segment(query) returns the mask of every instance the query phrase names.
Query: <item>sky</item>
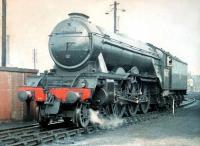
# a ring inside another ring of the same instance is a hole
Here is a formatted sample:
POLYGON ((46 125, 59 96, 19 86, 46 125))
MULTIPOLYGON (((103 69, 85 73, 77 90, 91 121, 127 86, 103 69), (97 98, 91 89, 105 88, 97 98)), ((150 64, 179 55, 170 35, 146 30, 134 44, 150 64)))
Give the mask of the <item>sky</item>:
MULTIPOLYGON (((113 31, 113 14, 105 15, 106 11, 111 10, 109 5, 113 3, 113 0, 7 0, 7 32, 9 36, 9 55, 10 57, 9 66, 16 66, 26 68, 33 68, 33 49, 37 49, 37 68, 41 71, 52 68, 53 62, 50 57, 48 49, 48 36, 58 22, 68 18, 68 13, 75 12, 80 12, 90 16, 90 21, 95 24, 101 26, 109 31, 113 31)), ((118 12, 119 20, 119 31, 129 36, 134 39, 151 43, 167 51, 188 63, 189 72, 193 74, 200 74, 200 0, 117 0, 120 3, 119 8, 127 10, 124 12, 118 12)))

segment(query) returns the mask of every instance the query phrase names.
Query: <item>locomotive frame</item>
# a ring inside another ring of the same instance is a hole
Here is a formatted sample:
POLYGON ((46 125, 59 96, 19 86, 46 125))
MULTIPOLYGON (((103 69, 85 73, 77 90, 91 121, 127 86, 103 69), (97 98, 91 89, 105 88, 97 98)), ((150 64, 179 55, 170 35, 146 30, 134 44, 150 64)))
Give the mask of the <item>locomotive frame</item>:
POLYGON ((27 77, 26 86, 19 88, 18 98, 23 101, 30 101, 34 100, 37 104, 38 121, 41 126, 48 126, 50 119, 57 120, 61 118, 68 124, 72 122, 78 126, 85 127, 89 124, 90 118, 89 109, 99 110, 103 116, 115 116, 119 117, 126 116, 134 116, 139 111, 143 113, 147 113, 149 109, 157 109, 172 106, 172 100, 175 100, 175 103, 178 107, 184 99, 187 88, 187 64, 169 53, 151 44, 134 41, 122 36, 108 33, 101 28, 92 24, 88 20, 88 16, 78 13, 71 13, 69 19, 63 21, 56 26, 50 36, 49 41, 49 46, 50 54, 55 63, 54 69, 46 71, 38 76, 27 77))

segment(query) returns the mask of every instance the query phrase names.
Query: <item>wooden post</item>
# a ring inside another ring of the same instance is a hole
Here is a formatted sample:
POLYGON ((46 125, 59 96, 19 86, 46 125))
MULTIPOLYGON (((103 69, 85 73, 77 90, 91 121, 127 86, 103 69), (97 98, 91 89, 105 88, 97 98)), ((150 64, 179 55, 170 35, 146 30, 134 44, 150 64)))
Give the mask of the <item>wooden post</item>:
POLYGON ((2 63, 1 61, 2 65, 2 66, 6 66, 6 53, 7 55, 6 50, 6 0, 2 0, 2 63))
POLYGON ((174 100, 174 96, 173 99, 173 108, 172 106, 173 110, 173 116, 175 111, 174 108, 175 108, 174 105, 175 107, 174 100))

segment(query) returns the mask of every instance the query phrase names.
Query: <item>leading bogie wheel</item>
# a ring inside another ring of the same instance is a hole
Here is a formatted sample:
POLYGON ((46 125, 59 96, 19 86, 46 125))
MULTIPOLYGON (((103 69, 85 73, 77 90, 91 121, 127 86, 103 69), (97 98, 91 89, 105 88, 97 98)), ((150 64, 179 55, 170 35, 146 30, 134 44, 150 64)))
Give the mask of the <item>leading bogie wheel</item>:
POLYGON ((76 111, 76 122, 79 127, 83 127, 83 128, 87 127, 90 121, 90 118, 89 105, 84 103, 80 103, 77 108, 76 111))
POLYGON ((41 127, 47 127, 50 121, 50 118, 42 116, 41 111, 42 113, 42 111, 40 106, 37 106, 36 109, 36 113, 37 121, 41 127))

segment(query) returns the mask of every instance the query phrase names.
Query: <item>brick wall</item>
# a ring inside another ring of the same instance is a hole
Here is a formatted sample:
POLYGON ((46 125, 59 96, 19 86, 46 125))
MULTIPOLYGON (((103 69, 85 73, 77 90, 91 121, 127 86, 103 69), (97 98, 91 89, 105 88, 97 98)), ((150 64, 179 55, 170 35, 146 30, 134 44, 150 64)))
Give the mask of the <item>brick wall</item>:
POLYGON ((35 106, 32 101, 31 104, 31 110, 30 114, 27 114, 27 103, 21 102, 18 100, 17 95, 17 90, 19 87, 24 85, 25 78, 30 75, 38 73, 37 72, 37 70, 27 69, 16 68, 4 67, 0 67, 0 121, 4 121, 19 120, 33 119, 34 117, 34 111, 33 113, 34 107, 35 106))

